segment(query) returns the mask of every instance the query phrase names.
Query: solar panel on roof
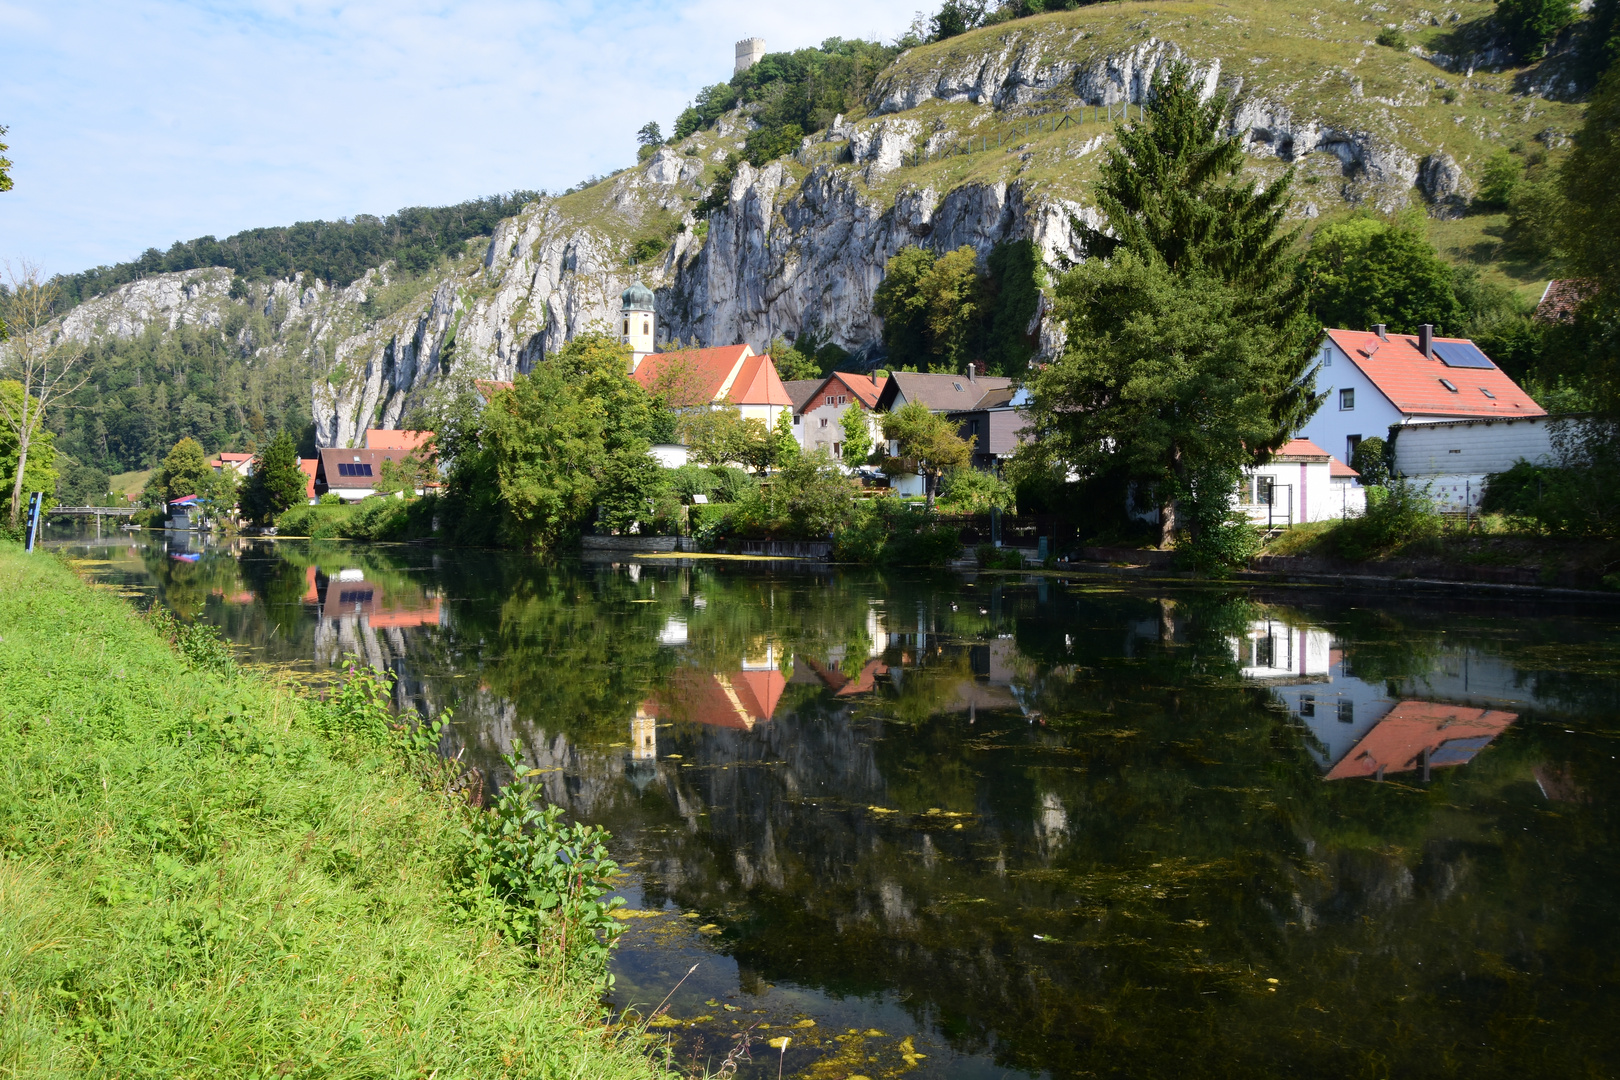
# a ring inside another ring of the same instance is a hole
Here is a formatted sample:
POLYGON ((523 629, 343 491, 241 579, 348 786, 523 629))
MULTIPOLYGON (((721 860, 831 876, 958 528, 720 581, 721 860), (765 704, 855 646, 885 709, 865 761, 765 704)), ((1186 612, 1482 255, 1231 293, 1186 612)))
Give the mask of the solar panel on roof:
POLYGON ((1471 368, 1490 369, 1496 366, 1472 342, 1447 342, 1435 341, 1432 348, 1445 365, 1454 368, 1471 368))

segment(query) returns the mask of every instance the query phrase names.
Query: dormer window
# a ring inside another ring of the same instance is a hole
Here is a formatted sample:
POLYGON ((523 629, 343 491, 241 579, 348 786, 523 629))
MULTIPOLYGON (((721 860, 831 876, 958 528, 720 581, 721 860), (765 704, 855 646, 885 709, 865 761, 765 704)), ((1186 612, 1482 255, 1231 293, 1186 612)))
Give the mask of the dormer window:
POLYGON ((1485 387, 1479 387, 1480 392, 1488 399, 1495 400, 1496 395, 1485 387))
POLYGON ((1448 380, 1440 377, 1439 381, 1442 386, 1446 388, 1450 392, 1455 393, 1459 392, 1457 386, 1448 380))

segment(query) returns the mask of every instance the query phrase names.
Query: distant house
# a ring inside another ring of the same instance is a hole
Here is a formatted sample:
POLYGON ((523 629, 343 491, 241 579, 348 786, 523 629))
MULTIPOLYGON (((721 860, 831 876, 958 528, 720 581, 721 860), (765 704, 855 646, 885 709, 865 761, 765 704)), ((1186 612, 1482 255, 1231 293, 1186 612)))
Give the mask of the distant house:
MULTIPOLYGON (((968 409, 948 413, 949 418, 957 424, 960 437, 974 440, 972 466, 980 470, 999 473, 1003 463, 1011 457, 1026 438, 1029 426, 1027 410, 1030 398, 1028 389, 1015 390, 1010 385, 987 391, 976 405, 968 409)), ((980 379, 976 383, 989 381, 980 379)))
MULTIPOLYGON (((329 448, 318 451, 313 487, 316 498, 332 491, 345 502, 357 501, 377 493, 376 485, 381 476, 382 466, 385 462, 403 460, 409 452, 398 449, 329 448)), ((418 489, 417 494, 425 493, 423 489, 418 489)))
POLYGON ((758 419, 771 428, 782 414, 792 415, 793 403, 769 356, 756 355, 747 344, 644 354, 634 364, 631 377, 652 393, 665 397, 675 408, 722 408, 734 405, 745 419, 758 419))
POLYGON ((1378 325, 1371 331, 1328 330, 1320 347, 1317 387, 1328 395, 1319 410, 1297 435, 1349 463, 1359 442, 1368 437, 1389 438, 1393 431, 1411 426, 1462 420, 1515 419, 1546 416, 1545 411, 1468 339, 1434 337, 1431 326, 1421 327, 1418 335, 1393 334, 1378 325))
POLYGON ((864 414, 875 441, 882 437, 876 419, 876 408, 883 386, 874 376, 845 372, 836 372, 815 382, 811 390, 796 407, 795 425, 801 445, 808 452, 823 450, 835 457, 841 456, 844 438, 842 420, 845 410, 852 408, 864 414))
POLYGON ((240 479, 252 476, 255 454, 223 452, 207 462, 209 466, 216 474, 229 467, 240 479))
POLYGON ((363 436, 362 447, 367 449, 382 450, 401 450, 408 453, 426 445, 434 438, 434 432, 399 429, 367 429, 363 436))
POLYGON ((308 502, 313 503, 317 501, 318 497, 316 490, 316 477, 320 464, 320 458, 299 459, 299 468, 306 476, 305 495, 308 502))
POLYGON ((1012 384, 1009 378, 968 374, 892 372, 884 385, 877 404, 879 411, 894 411, 911 402, 921 402, 933 412, 950 413, 976 408, 989 392, 1008 388, 1012 384))

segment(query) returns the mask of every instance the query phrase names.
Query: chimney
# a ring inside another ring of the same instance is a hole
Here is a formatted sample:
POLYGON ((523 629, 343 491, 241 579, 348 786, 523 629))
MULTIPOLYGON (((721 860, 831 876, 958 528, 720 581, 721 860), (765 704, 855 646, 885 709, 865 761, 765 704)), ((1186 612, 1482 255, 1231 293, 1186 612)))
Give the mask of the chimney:
POLYGON ((1420 350, 1426 359, 1433 359, 1433 344, 1434 328, 1432 324, 1422 324, 1419 328, 1418 341, 1420 350))
POLYGON ((1386 324, 1374 324, 1373 331, 1381 341, 1388 342, 1387 329, 1386 324))
POLYGON ((870 377, 873 385, 876 386, 878 383, 878 379, 876 373, 876 366, 870 370, 870 377))
POLYGON ((967 365, 967 377, 970 383, 975 382, 976 364, 970 360, 967 365))

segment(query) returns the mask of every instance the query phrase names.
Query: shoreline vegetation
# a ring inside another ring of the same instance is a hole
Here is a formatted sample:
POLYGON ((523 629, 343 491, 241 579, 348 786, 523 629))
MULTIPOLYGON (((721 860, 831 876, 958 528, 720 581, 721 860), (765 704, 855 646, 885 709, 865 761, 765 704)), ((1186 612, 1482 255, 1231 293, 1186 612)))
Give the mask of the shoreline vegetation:
POLYGON ((388 710, 387 682, 360 668, 323 701, 239 668, 210 627, 181 625, 160 608, 143 617, 115 592, 87 585, 60 559, 0 543, 0 998, 0 1075, 39 1078, 93 1075, 551 1077, 651 1078, 666 1075, 636 1041, 636 1029, 609 1027, 601 1001, 615 905, 601 899, 613 872, 600 830, 564 825, 519 781, 476 810, 435 752, 439 727, 396 727, 388 710))

